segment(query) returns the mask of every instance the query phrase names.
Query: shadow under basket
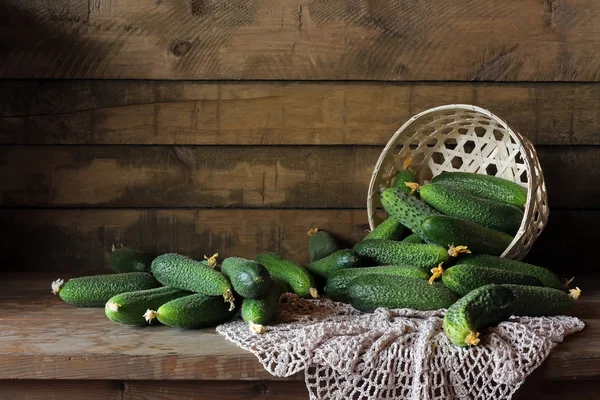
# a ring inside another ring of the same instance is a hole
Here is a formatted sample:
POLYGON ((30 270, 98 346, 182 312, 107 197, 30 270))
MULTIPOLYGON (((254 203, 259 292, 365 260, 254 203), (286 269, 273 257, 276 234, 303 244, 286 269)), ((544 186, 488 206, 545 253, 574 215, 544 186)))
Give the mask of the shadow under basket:
POLYGON ((395 175, 401 170, 408 157, 412 157, 411 169, 416 173, 418 183, 422 185, 428 182, 435 176, 446 171, 461 171, 495 176, 515 182, 528 190, 528 196, 524 211, 524 216, 519 229, 513 240, 501 256, 509 259, 520 260, 524 258, 547 224, 549 212, 546 189, 542 170, 536 152, 532 143, 516 131, 510 128, 507 123, 487 110, 471 105, 455 104, 440 106, 427 110, 412 117, 393 135, 380 155, 372 175, 368 192, 367 207, 370 229, 372 230, 386 218, 380 199, 381 192, 392 185, 395 175))

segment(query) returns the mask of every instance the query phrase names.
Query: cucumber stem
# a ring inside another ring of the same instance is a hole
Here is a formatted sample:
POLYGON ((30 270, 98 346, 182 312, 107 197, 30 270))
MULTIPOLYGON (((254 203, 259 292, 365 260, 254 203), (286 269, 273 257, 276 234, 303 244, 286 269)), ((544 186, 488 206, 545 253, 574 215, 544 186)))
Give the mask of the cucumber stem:
POLYGON ((581 293, 581 289, 577 287, 574 289, 570 289, 569 292, 569 298, 570 296, 573 300, 577 300, 580 297, 581 293))
POLYGON ((157 314, 157 312, 153 310, 148 309, 144 315, 143 313, 143 316, 148 323, 150 324, 153 319, 156 318, 157 314))
POLYGON ((453 242, 449 247, 448 254, 452 257, 457 257, 462 253, 471 254, 471 252, 468 248, 467 246, 460 245, 455 247, 453 242))
POLYGON ((404 185, 410 188, 411 189, 410 194, 414 194, 415 192, 420 190, 420 186, 418 183, 412 182, 404 182, 404 185))
POLYGON ((568 288, 571 284, 574 281, 575 277, 571 277, 573 278, 566 280, 565 284, 564 285, 565 288, 568 288))
POLYGON ((53 294, 57 294, 61 291, 60 290, 64 283, 64 280, 59 278, 51 283, 52 292, 53 294))
POLYGON ((109 302, 106 304, 106 308, 110 311, 114 312, 118 312, 121 305, 117 303, 113 302, 109 302))
POLYGON ((217 260, 216 260, 219 255, 218 253, 214 253, 211 257, 206 257, 208 256, 204 255, 204 259, 208 261, 207 262, 208 266, 214 269, 217 267, 217 260))
POLYGON ((235 309, 235 299, 231 290, 227 290, 223 295, 224 301, 230 303, 229 311, 231 311, 235 309))
POLYGON ((317 298, 319 298, 318 290, 315 288, 310 288, 309 291, 311 296, 316 299, 317 298))
POLYGON ((318 228, 311 228, 308 232, 308 236, 312 236, 316 234, 319 230, 318 228))
POLYGON ((256 324, 251 321, 249 321, 249 330, 254 334, 262 334, 266 333, 267 329, 262 325, 260 324, 256 324))
POLYGON ((465 339, 465 342, 466 344, 475 346, 479 344, 480 340, 479 338, 480 334, 481 333, 477 332, 470 331, 470 332, 465 339))
POLYGON ((444 270, 442 266, 443 264, 444 263, 440 263, 437 267, 431 269, 431 271, 433 275, 429 278, 429 284, 432 285, 436 279, 442 276, 444 270))

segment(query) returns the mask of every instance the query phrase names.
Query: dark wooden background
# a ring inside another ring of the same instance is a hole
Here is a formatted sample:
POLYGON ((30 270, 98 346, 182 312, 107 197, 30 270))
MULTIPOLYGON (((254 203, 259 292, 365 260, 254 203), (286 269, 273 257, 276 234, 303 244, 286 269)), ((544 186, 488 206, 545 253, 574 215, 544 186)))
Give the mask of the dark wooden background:
POLYGON ((309 0, 220 1, 216 0, 60 0, 0 1, 0 215, 3 271, 57 270, 80 274, 105 271, 110 247, 115 242, 156 252, 177 251, 196 257, 214 253, 252 257, 262 251, 277 251, 296 260, 304 260, 308 229, 314 226, 331 231, 349 243, 365 236, 367 186, 376 161, 387 140, 409 117, 428 108, 449 103, 470 103, 489 109, 535 143, 547 181, 551 211, 549 225, 527 259, 569 274, 597 268, 596 246, 600 212, 600 3, 596 0, 427 0, 423 1, 309 0))

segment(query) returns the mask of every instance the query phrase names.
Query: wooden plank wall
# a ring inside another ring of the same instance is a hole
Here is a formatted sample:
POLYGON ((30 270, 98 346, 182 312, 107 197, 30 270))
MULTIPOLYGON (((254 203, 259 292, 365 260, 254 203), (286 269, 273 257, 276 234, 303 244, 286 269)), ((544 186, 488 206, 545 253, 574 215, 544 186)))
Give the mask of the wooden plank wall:
POLYGON ((453 103, 474 104, 489 109, 535 143, 547 181, 551 211, 549 225, 527 259, 567 273, 596 269, 591 250, 596 236, 583 230, 600 224, 600 50, 600 3, 595 0, 460 0, 393 1, 283 0, 249 1, 184 0, 162 1, 106 0, 11 0, 0 3, 0 214, 3 270, 75 270, 85 273, 107 271, 106 263, 112 243, 123 243, 158 253, 175 250, 198 258, 210 253, 251 257, 262 251, 277 251, 298 261, 304 261, 308 228, 330 229, 347 245, 365 236, 367 184, 378 156, 390 136, 412 115, 434 106, 453 103))

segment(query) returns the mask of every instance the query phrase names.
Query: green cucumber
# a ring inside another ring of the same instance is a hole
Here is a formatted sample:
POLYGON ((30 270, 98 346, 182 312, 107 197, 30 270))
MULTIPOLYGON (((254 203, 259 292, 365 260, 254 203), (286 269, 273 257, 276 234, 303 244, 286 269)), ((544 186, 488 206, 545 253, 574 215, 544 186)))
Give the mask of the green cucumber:
POLYGON ((400 223, 415 233, 420 234, 421 227, 426 218, 435 215, 441 215, 439 212, 421 200, 397 188, 388 188, 383 191, 380 197, 382 204, 388 215, 400 221, 400 223))
POLYGON ((334 237, 329 233, 325 231, 319 230, 315 227, 309 231, 308 250, 309 263, 323 258, 333 253, 340 249, 334 237))
POLYGON ((424 243, 420 236, 414 233, 409 235, 402 240, 403 243, 410 243, 415 244, 424 243))
POLYGON ((163 304, 175 299, 193 294, 190 292, 166 286, 158 288, 138 291, 121 293, 109 299, 105 306, 105 312, 108 318, 114 322, 129 325, 139 326, 148 325, 144 317, 144 313, 149 309, 157 309, 163 304))
POLYGON ((480 287, 470 292, 448 308, 443 321, 443 328, 445 335, 449 338, 451 342, 461 347, 478 344, 480 339, 478 338, 481 332, 491 326, 497 325, 501 321, 508 320, 512 314, 511 307, 515 297, 511 291, 501 285, 495 285, 493 284, 480 287))
POLYGON ((408 182, 413 183, 417 182, 417 178, 415 173, 410 170, 406 169, 398 172, 395 177, 393 183, 391 187, 400 189, 405 192, 410 194, 413 190, 404 183, 408 182))
POLYGON ((200 262, 183 255, 175 253, 166 253, 155 258, 152 263, 152 271, 155 277, 164 285, 207 295, 212 296, 222 295, 226 302, 229 302, 232 308, 235 307, 231 283, 227 277, 222 273, 210 267, 208 262, 200 262))
POLYGON ((380 307, 393 309, 400 308, 407 308, 419 310, 434 310, 447 308, 458 300, 458 296, 439 282, 429 284, 427 280, 399 276, 371 274, 359 276, 349 282, 346 293, 350 304, 359 311, 371 312, 380 307))
POLYGON ((461 246, 465 246, 473 253, 480 253, 494 255, 501 255, 506 249, 512 241, 513 237, 505 233, 493 230, 482 226, 472 222, 453 217, 442 215, 427 217, 421 227, 421 237, 428 243, 435 244, 447 247, 451 245, 461 246))
POLYGON ((104 307, 107 301, 112 297, 121 293, 141 290, 145 290, 159 287, 160 283, 149 273, 145 272, 131 272, 129 273, 89 276, 74 278, 65 282, 61 278, 52 283, 52 290, 54 294, 58 294, 64 302, 81 307, 104 307))
POLYGON ((523 211, 515 206, 502 203, 478 197, 464 190, 449 185, 432 183, 420 186, 420 195, 422 200, 445 215, 470 221, 486 227, 492 229, 513 235, 517 233, 523 219, 523 211))
POLYGON ((365 263, 372 265, 410 265, 420 267, 427 270, 449 260, 448 250, 439 246, 428 244, 413 244, 381 239, 379 240, 370 240, 357 243, 353 248, 365 263))
POLYGON ((221 272, 228 277, 235 291, 241 296, 245 298, 255 298, 261 296, 268 288, 270 284, 271 278, 266 268, 256 261, 238 257, 228 257, 223 260, 221 266, 221 272))
POLYGON ((470 265, 522 273, 539 279, 542 283, 545 286, 557 289, 561 289, 563 285, 557 275, 545 268, 527 263, 519 261, 482 254, 467 255, 460 259, 460 263, 464 265, 470 265))
POLYGON ((124 246, 116 247, 113 244, 111 253, 109 257, 109 264, 112 269, 119 273, 136 272, 151 272, 151 264, 154 257, 150 254, 146 252, 124 246))
POLYGON ((432 183, 442 183, 466 190, 479 197, 498 202, 515 206, 519 208, 523 209, 527 200, 527 189, 514 182, 501 178, 489 175, 464 172, 444 172, 432 178, 432 183))
POLYGON ((274 253, 264 253, 257 256, 256 260, 265 266, 272 278, 278 279, 289 285, 292 291, 301 297, 308 298, 318 298, 318 293, 314 278, 305 268, 274 253))
POLYGON ((241 313, 242 319, 249 324, 251 332, 259 334, 266 332, 264 325, 273 320, 275 316, 280 297, 284 293, 288 291, 287 285, 281 281, 273 278, 270 283, 269 287, 265 293, 259 297, 254 299, 245 298, 242 300, 241 313))
POLYGON ((462 296, 479 287, 491 284, 513 284, 535 286, 542 286, 542 282, 535 277, 517 272, 467 265, 457 264, 443 271, 442 278, 443 283, 450 289, 462 296))
POLYGON ((511 306, 512 315, 519 316, 541 316, 564 315, 568 314, 574 302, 572 296, 561 290, 547 287, 540 287, 520 285, 505 284, 501 286, 509 289, 516 299, 511 306))
POLYGON ((348 302, 346 292, 348 284, 356 277, 364 275, 394 275, 427 280, 431 276, 421 268, 412 266, 380 266, 378 267, 355 268, 337 271, 328 278, 325 288, 325 295, 336 301, 348 302))
POLYGON ((399 220, 392 217, 389 217, 381 223, 363 239, 366 240, 381 239, 396 240, 400 240, 402 237, 406 229, 399 220))
POLYGON ((195 329, 215 326, 228 321, 234 316, 235 312, 223 300, 220 296, 210 296, 200 293, 194 294, 172 300, 162 305, 155 311, 149 309, 144 316, 149 323, 156 317, 160 323, 165 325, 178 328, 195 329))
POLYGON ((359 267, 360 261, 359 257, 354 250, 348 249, 340 250, 324 258, 305 265, 305 268, 312 274, 326 279, 333 273, 342 269, 359 267))

